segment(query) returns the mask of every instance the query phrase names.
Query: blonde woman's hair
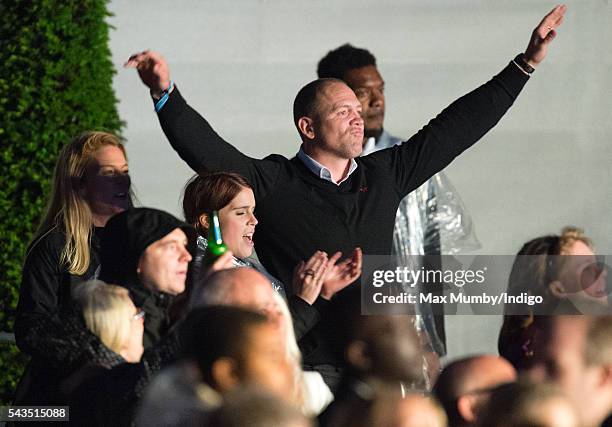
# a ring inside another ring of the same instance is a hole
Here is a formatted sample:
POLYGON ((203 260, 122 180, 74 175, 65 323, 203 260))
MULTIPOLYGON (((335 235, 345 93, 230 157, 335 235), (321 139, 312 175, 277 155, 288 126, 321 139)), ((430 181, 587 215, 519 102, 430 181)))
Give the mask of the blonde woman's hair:
POLYGON ((583 243, 591 249, 594 250, 593 242, 590 238, 585 235, 583 230, 580 228, 572 226, 567 226, 563 228, 559 237, 559 253, 562 255, 566 253, 569 249, 575 242, 579 241, 583 243))
POLYGON ((36 234, 38 239, 50 230, 57 227, 65 233, 66 241, 60 256, 60 262, 68 266, 69 274, 81 275, 86 272, 91 260, 90 243, 93 225, 92 212, 87 202, 82 196, 80 191, 87 168, 91 161, 94 153, 99 149, 106 146, 114 146, 119 148, 127 158, 124 147, 118 137, 110 133, 104 132, 85 132, 75 138, 62 149, 56 163, 53 176, 51 193, 46 212, 36 234))
POLYGON ((119 355, 129 338, 130 332, 130 322, 134 314, 128 290, 122 287, 108 284, 98 280, 92 280, 77 284, 73 290, 73 298, 80 305, 87 328, 94 334, 99 337, 103 344, 119 355))

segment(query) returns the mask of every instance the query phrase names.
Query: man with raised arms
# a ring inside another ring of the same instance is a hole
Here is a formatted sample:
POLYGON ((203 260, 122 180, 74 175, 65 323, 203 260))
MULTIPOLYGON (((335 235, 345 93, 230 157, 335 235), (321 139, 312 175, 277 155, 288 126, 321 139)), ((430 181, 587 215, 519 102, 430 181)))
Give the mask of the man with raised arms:
MULTIPOLYGON (((162 128, 173 147, 193 170, 230 170, 244 175, 252 185, 256 200, 259 223, 256 244, 261 261, 271 273, 285 283, 291 283, 292 268, 315 251, 353 253, 353 262, 360 263, 361 254, 389 254, 396 211, 401 199, 447 165, 457 156, 476 142, 497 123, 513 103, 534 70, 543 61, 567 8, 563 5, 554 8, 534 30, 525 52, 520 54, 488 82, 452 103, 405 143, 362 157, 364 126, 361 104, 353 92, 344 82, 334 79, 320 79, 309 83, 298 92, 293 105, 294 121, 302 142, 299 152, 292 160, 276 154, 259 160, 246 156, 220 137, 205 119, 189 106, 171 80, 167 64, 159 54, 148 50, 129 57, 126 66, 136 68, 142 81, 151 91, 162 128)), ((333 320, 324 320, 300 343, 306 366, 339 366, 331 348, 335 337, 333 320)), ((323 374, 333 387, 335 374, 323 374)), ((337 314, 343 310, 325 309, 327 315, 337 314)), ((343 299, 342 293, 334 299, 343 299)))

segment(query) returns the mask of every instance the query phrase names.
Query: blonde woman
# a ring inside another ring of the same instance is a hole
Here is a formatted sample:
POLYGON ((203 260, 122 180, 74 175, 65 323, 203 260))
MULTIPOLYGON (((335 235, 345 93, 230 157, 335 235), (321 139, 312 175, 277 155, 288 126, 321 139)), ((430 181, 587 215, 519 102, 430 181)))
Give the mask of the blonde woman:
POLYGON ((79 283, 74 287, 72 305, 59 314, 59 322, 45 317, 36 328, 40 334, 39 351, 49 354, 46 358, 37 358, 30 366, 30 378, 23 380, 16 398, 17 404, 32 405, 70 405, 70 420, 75 425, 108 425, 108 420, 113 420, 113 425, 130 425, 135 405, 154 374, 175 360, 179 350, 178 339, 174 331, 146 352, 143 346, 144 324, 144 311, 135 306, 127 289, 96 280, 79 283))
MULTIPOLYGON (((151 377, 164 366, 173 361, 178 350, 176 337, 171 336, 144 352, 143 342, 144 328, 144 311, 133 304, 128 289, 96 280, 78 284, 74 289, 74 300, 84 326, 92 333, 110 350, 121 358, 110 365, 102 358, 105 352, 99 350, 92 353, 86 352, 79 358, 80 366, 66 379, 60 383, 60 390, 68 396, 67 403, 70 407, 70 421, 76 425, 108 425, 110 419, 114 425, 131 425, 136 403, 141 396, 151 377)), ((62 315, 63 320, 70 321, 70 317, 62 315)))
POLYGON ((97 251, 100 232, 111 216, 131 206, 130 181, 125 150, 117 136, 104 132, 86 132, 77 137, 64 147, 60 154, 55 167, 50 198, 47 210, 26 254, 22 277, 15 329, 17 344, 21 350, 33 356, 37 355, 38 336, 32 332, 39 322, 57 317, 60 308, 70 305, 70 289, 73 284, 96 277, 99 264, 97 251))
POLYGON ((144 324, 144 311, 135 307, 130 297, 127 289, 95 280, 79 284, 74 291, 74 297, 82 309, 82 314, 86 327, 101 340, 104 345, 114 352, 118 354, 126 361, 132 363, 139 362, 144 350, 143 344, 144 324))

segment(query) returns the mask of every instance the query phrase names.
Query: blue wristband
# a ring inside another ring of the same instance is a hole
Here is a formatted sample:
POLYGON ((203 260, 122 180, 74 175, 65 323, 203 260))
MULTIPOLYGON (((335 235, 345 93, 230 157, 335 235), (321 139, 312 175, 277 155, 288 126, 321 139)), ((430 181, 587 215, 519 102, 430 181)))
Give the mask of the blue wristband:
POLYGON ((155 104, 155 111, 158 112, 160 111, 168 100, 169 98, 169 94, 173 88, 174 84, 171 80, 169 86, 167 89, 162 92, 162 96, 155 104))

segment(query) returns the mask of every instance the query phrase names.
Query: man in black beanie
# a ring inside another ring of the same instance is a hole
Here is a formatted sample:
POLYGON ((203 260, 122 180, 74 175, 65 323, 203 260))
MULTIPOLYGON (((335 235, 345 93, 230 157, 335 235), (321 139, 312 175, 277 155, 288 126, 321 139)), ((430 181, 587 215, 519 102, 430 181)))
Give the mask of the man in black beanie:
POLYGON ((101 270, 100 279, 110 284, 117 284, 128 289, 135 305, 145 311, 144 347, 148 348, 162 337, 170 326, 168 310, 174 296, 184 292, 189 263, 195 250, 196 230, 166 212, 149 208, 133 208, 113 216, 106 225, 101 244, 101 270))

